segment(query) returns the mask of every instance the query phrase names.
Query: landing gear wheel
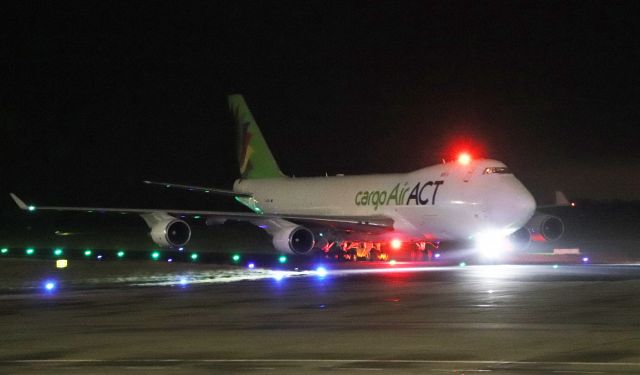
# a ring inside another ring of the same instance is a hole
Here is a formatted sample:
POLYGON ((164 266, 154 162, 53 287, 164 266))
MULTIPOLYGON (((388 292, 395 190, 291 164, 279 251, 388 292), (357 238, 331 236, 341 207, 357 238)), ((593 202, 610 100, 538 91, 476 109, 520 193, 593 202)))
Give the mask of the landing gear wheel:
POLYGON ((378 250, 374 249, 371 249, 369 253, 368 260, 371 261, 377 261, 379 258, 379 254, 378 250))

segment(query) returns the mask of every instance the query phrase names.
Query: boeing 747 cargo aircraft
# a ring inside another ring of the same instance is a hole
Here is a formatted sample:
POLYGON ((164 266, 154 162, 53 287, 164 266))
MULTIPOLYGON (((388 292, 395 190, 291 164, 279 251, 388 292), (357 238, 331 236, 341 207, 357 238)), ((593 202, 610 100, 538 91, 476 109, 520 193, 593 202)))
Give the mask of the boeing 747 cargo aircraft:
POLYGON ((281 171, 242 95, 230 95, 227 100, 239 133, 238 152, 240 178, 235 181, 232 190, 158 182, 144 181, 149 184, 231 196, 248 208, 251 212, 226 212, 202 210, 39 206, 28 206, 14 194, 10 195, 21 209, 29 211, 41 211, 45 210, 132 213, 140 215, 150 228, 150 235, 154 242, 165 247, 184 247, 191 239, 191 228, 183 218, 197 215, 207 217, 206 225, 217 225, 229 220, 250 222, 272 235, 274 248, 279 252, 297 254, 310 254, 315 247, 326 251, 336 246, 345 251, 357 248, 376 249, 379 255, 381 248, 396 246, 400 243, 414 243, 424 251, 425 244, 446 241, 490 240, 508 236, 524 227, 530 236, 552 237, 557 235, 549 229, 557 218, 536 213, 536 204, 531 194, 501 161, 486 159, 474 159, 462 154, 458 160, 426 167, 407 173, 346 176, 342 175, 304 178, 288 177, 281 171))

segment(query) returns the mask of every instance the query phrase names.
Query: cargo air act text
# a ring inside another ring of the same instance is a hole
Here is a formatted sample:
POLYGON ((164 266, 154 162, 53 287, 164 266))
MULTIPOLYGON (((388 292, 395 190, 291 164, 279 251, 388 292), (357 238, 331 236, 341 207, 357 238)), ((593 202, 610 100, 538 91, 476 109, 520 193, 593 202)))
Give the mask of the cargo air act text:
POLYGON ((426 205, 428 204, 435 205, 437 192, 440 185, 444 185, 444 181, 440 180, 436 181, 428 181, 423 183, 417 182, 412 189, 407 181, 401 186, 400 182, 391 190, 359 191, 355 197, 355 204, 358 206, 373 206, 376 211, 379 206, 390 205, 426 205))

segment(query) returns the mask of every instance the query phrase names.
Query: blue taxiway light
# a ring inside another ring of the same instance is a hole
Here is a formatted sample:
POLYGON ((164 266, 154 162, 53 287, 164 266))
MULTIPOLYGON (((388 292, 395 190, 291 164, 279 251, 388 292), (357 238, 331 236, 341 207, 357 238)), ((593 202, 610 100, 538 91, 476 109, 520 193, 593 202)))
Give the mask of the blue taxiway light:
POLYGON ((56 282, 51 280, 48 280, 44 282, 44 289, 47 291, 51 291, 55 290, 57 286, 56 282))

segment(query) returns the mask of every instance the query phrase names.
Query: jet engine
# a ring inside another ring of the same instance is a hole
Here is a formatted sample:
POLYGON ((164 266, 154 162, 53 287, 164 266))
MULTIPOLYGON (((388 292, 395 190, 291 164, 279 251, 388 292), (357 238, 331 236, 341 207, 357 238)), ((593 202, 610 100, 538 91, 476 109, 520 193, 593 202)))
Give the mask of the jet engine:
POLYGON ((184 221, 173 218, 156 221, 151 227, 150 236, 155 243, 164 247, 181 247, 185 245, 189 242, 191 235, 191 230, 189 225, 184 221))
POLYGON ((548 214, 536 213, 525 225, 525 226, 511 235, 518 243, 527 243, 531 241, 536 242, 552 242, 561 238, 564 232, 564 224, 560 218, 548 214))
POLYGON ((300 226, 286 226, 280 228, 272 234, 273 238, 273 245, 277 251, 295 254, 307 254, 314 246, 315 242, 313 233, 307 228, 300 226))

